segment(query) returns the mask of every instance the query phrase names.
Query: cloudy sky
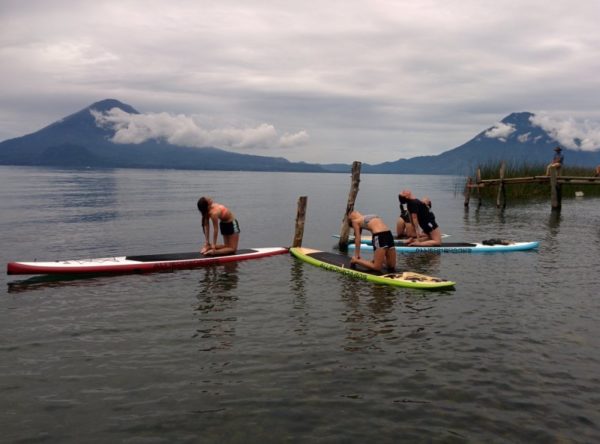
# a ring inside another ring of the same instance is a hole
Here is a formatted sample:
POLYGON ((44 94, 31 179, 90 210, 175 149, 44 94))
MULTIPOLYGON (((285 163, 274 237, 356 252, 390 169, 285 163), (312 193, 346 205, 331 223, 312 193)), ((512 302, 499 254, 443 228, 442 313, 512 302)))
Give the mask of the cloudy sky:
POLYGON ((529 111, 542 116, 545 121, 583 133, 600 147, 600 2, 596 0, 492 0, 301 0, 169 0, 1 0, 0 9, 0 140, 25 135, 105 98, 118 99, 145 114, 129 124, 126 116, 111 113, 100 122, 125 131, 120 136, 124 142, 152 136, 195 145, 211 142, 231 150, 320 163, 362 161, 372 163, 441 152, 456 147, 512 112, 529 111))

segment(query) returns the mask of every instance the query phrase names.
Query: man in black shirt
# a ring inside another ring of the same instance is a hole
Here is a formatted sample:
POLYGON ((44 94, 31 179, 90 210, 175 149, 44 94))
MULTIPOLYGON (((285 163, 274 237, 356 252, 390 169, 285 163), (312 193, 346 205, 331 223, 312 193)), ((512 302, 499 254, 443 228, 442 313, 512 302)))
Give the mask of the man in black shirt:
POLYGON ((555 154, 553 158, 551 163, 547 166, 546 175, 546 176, 550 176, 550 173, 551 169, 556 169, 557 173, 557 175, 560 175, 562 164, 563 166, 564 160, 564 155, 562 154, 562 150, 560 146, 558 146, 554 148, 555 154))

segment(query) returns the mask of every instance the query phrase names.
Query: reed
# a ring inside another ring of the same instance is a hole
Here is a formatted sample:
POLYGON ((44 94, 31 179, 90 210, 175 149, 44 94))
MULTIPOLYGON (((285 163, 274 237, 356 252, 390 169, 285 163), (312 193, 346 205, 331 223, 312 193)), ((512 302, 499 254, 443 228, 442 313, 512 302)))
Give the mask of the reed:
MULTIPOLYGON (((506 187, 506 197, 508 201, 548 199, 550 192, 549 188, 547 184, 512 184, 506 187)), ((522 163, 516 163, 506 163, 505 172, 505 178, 524 177, 528 177, 545 175, 546 165, 522 163)), ((596 197, 600 196, 600 186, 562 184, 562 198, 574 198, 576 191, 583 191, 585 197, 596 197)), ((589 177, 594 175, 594 169, 575 166, 564 166, 561 171, 561 176, 570 176, 589 177)), ((499 178, 500 162, 492 162, 480 166, 481 179, 495 179, 499 178)), ((496 187, 485 187, 480 190, 484 199, 496 199, 496 195, 497 191, 496 187)), ((476 177, 476 171, 473 171, 472 178, 476 177)))

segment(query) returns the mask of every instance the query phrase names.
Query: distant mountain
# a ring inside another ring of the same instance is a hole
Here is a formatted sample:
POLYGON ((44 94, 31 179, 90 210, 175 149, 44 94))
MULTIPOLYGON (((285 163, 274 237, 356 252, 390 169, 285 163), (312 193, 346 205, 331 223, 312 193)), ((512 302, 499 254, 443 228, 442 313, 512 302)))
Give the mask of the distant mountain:
POLYGON ((108 99, 93 104, 34 133, 17 138, 6 140, 0 143, 0 164, 11 165, 35 165, 40 166, 160 168, 216 170, 277 171, 325 172, 322 166, 300 162, 294 164, 283 158, 241 154, 210 147, 201 148, 183 147, 155 140, 137 144, 118 144, 110 141, 115 131, 98 126, 91 110, 106 112, 116 107, 130 114, 140 114, 131 106, 112 99, 108 99))
MULTIPOLYGON (((140 114, 134 107, 112 99, 103 100, 31 134, 22 137, 6 140, 0 143, 0 165, 24 165, 78 167, 110 167, 264 171, 328 172, 350 172, 351 166, 347 164, 328 164, 322 165, 299 162, 293 163, 281 157, 269 157, 235 153, 212 147, 197 148, 174 145, 156 139, 137 144, 118 144, 111 141, 115 130, 97 125, 92 110, 104 113, 114 108, 119 108, 129 114, 140 114)), ((372 165, 363 164, 362 171, 366 173, 405 174, 472 174, 476 167, 504 160, 509 163, 547 164, 553 155, 553 148, 559 144, 549 133, 532 123, 533 114, 525 112, 511 114, 495 125, 481 132, 463 145, 434 156, 420 156, 372 165)), ((600 150, 592 152, 567 149, 563 146, 566 164, 593 167, 600 164, 600 150)))
MULTIPOLYGON (((479 166, 501 161, 517 164, 542 165, 548 164, 554 154, 553 148, 561 144, 546 131, 532 123, 531 119, 534 115, 528 112, 521 112, 511 114, 503 119, 500 126, 493 126, 481 132, 469 141, 458 147, 434 156, 422 156, 374 165, 363 165, 361 171, 370 173, 439 174, 470 174, 479 166), (495 132, 500 128, 508 129, 506 136, 495 132)), ((566 165, 590 167, 600 164, 600 151, 586 151, 570 150, 562 146, 566 165)))

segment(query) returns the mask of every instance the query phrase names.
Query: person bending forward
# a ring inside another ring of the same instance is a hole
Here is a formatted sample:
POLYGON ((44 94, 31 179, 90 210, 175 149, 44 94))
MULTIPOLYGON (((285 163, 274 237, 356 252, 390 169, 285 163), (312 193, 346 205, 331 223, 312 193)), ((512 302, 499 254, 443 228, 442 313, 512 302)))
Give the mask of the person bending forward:
POLYGON ((363 215, 357 211, 353 211, 348 214, 348 225, 353 228, 355 239, 355 249, 353 257, 351 259, 351 264, 357 264, 376 271, 381 271, 385 262, 388 271, 392 272, 395 271, 396 261, 396 252, 394 242, 393 234, 380 217, 376 215, 363 215), (372 232, 373 261, 366 260, 361 258, 361 236, 362 228, 372 232))
POLYGON ((209 197, 202 197, 197 201, 197 206, 202 215, 202 226, 206 241, 204 246, 201 250, 202 254, 215 256, 220 255, 234 254, 237 250, 240 230, 238 222, 233 213, 223 205, 215 202, 209 197), (219 228, 223 237, 224 244, 217 244, 219 228), (211 220, 213 225, 213 234, 211 240, 210 225, 211 220))

